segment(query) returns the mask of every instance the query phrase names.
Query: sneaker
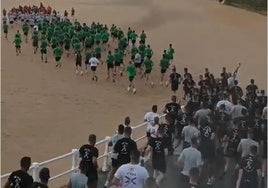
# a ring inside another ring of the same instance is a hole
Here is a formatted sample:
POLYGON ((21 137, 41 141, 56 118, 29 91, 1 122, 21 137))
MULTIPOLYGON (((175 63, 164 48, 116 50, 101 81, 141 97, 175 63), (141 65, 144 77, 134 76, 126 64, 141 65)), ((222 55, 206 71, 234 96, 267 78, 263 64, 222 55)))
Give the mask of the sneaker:
POLYGON ((214 180, 213 176, 212 178, 209 178, 207 184, 208 185, 213 185, 214 181, 214 180))
POLYGON ((167 80, 165 83, 166 87, 168 87, 169 83, 167 80))
POLYGON ((129 87, 128 87, 127 90, 129 93, 131 88, 129 87))
POLYGON ((134 87, 133 92, 134 95, 136 93, 136 89, 134 87))
POLYGON ((160 85, 163 85, 163 82, 160 82, 160 85))
POLYGON ((77 75, 79 73, 77 69, 75 72, 77 75))
POLYGON ((83 71, 81 71, 80 73, 81 77, 83 75, 83 71))
POLYGON ((151 82, 151 87, 154 87, 154 82, 151 82))
POLYGON ((121 78, 123 76, 123 72, 121 70, 120 74, 121 78))
POLYGON ((99 77, 95 76, 95 80, 97 83, 98 78, 99 77))

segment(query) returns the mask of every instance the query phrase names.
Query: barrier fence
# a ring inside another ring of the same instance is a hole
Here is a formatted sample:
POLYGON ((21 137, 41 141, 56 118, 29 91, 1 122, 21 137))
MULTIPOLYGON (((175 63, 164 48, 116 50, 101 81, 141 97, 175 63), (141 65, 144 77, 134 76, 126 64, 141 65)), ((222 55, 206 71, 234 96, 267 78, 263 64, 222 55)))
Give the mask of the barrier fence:
MULTIPOLYGON (((79 150, 77 149, 72 149, 71 152, 62 155, 42 162, 33 162, 29 170, 29 172, 32 176, 34 181, 39 181, 39 176, 38 178, 39 170, 40 168, 48 165, 54 162, 55 162, 71 157, 71 168, 55 175, 50 178, 49 180, 51 181, 59 178, 70 173, 77 171, 78 169, 79 150)), ((103 160, 103 164, 101 169, 104 173, 105 172, 109 169, 109 159, 111 152, 109 149, 108 143, 111 137, 106 135, 105 139, 98 141, 95 146, 99 148, 101 148, 100 146, 104 144, 104 150, 103 154, 98 157, 98 160, 102 159, 103 160)), ((137 133, 137 129, 143 128, 148 124, 145 122, 133 127, 132 128, 132 138, 137 142, 146 138, 145 131, 143 130, 141 134, 143 135, 141 136, 137 136, 137 138, 135 138, 135 133, 137 133)), ((1 175, 1 177, 2 183, 4 179, 8 178, 11 173, 12 172, 1 175)), ((166 115, 164 114, 159 117, 162 118, 166 115)))

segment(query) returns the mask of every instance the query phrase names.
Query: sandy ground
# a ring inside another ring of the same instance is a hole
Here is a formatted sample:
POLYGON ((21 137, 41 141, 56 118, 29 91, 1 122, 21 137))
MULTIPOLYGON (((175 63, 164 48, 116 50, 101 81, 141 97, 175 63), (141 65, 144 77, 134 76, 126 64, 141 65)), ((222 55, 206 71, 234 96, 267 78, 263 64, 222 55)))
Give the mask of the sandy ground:
MULTIPOLYGON (((18 168, 20 158, 25 155, 31 156, 33 161, 39 162, 70 152, 72 148, 76 148, 87 142, 88 133, 95 133, 99 141, 114 131, 116 126, 123 121, 124 117, 130 115, 133 126, 142 122, 144 114, 151 109, 152 104, 158 104, 160 111, 171 95, 171 89, 159 86, 160 75, 158 63, 164 49, 168 48, 169 43, 172 43, 175 49, 175 63, 180 74, 186 66, 196 78, 206 67, 218 77, 222 67, 227 67, 227 71, 233 72, 239 61, 243 63, 238 75, 240 85, 245 87, 252 76, 260 88, 266 88, 267 84, 266 44, 267 38, 266 17, 258 14, 227 6, 220 6, 217 1, 207 0, 198 1, 194 0, 172 0, 166 1, 156 0, 45 0, 42 4, 50 5, 61 12, 65 9, 70 11, 73 6, 76 10, 76 18, 84 22, 98 21, 109 25, 113 23, 125 29, 130 26, 140 33, 143 29, 147 34, 149 43, 155 52, 154 59, 156 68, 153 72, 153 79, 157 85, 154 89, 144 86, 144 80, 136 79, 137 95, 126 93, 127 77, 118 78, 116 83, 106 82, 106 66, 100 67, 98 72, 100 78, 97 84, 90 80, 90 74, 78 77, 74 72, 74 55, 68 58, 64 57, 63 69, 57 70, 49 50, 49 64, 40 63, 40 53, 34 55, 31 43, 22 45, 22 54, 17 57, 12 42, 14 33, 18 26, 11 29, 7 40, 1 37, 1 85, 2 92, 1 105, 2 109, 1 130, 1 160, 2 164, 1 175, 18 168)), ((14 6, 32 4, 32 0, 2 0, 2 7, 8 9, 14 6)))

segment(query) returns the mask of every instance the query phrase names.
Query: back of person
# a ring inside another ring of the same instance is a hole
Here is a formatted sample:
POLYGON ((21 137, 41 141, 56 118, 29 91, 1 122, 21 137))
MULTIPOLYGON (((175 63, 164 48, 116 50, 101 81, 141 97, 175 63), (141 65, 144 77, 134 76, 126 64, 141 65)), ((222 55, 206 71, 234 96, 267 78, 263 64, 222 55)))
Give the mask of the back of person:
POLYGON ((191 138, 195 136, 198 136, 199 132, 199 131, 195 126, 187 125, 189 126, 185 126, 182 131, 182 133, 184 136, 184 141, 188 143, 190 143, 191 138))
POLYGON ((247 139, 241 139, 240 143, 241 145, 242 153, 242 157, 243 157, 249 154, 250 148, 253 144, 254 145, 258 147, 258 142, 255 141, 251 139, 245 138, 247 139))
POLYGON ((10 184, 12 188, 27 188, 31 186, 33 182, 33 179, 28 173, 21 170, 19 170, 12 172, 12 173, 9 177, 8 181, 12 183, 10 184))
POLYGON ((88 177, 84 174, 80 173, 76 173, 72 174, 70 181, 71 179, 71 188, 86 188, 87 186, 88 177))

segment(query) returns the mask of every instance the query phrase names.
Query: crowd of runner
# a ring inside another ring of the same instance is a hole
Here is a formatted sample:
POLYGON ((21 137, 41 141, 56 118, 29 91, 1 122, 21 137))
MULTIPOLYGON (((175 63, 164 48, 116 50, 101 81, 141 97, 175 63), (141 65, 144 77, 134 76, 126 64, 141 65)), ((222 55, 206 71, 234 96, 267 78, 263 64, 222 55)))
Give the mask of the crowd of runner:
MULTIPOLYGON (((228 73, 224 66, 218 78, 205 67, 204 74, 199 75, 199 80, 195 80, 186 67, 183 75, 178 74, 175 66, 170 66, 173 60, 174 50, 171 43, 168 49, 164 51, 160 64, 161 68, 161 75, 160 84, 171 84, 171 89, 174 93, 170 103, 166 104, 164 112, 166 116, 164 121, 160 121, 157 106, 153 105, 151 112, 146 113, 144 119, 147 123, 147 143, 138 150, 136 142, 131 138, 132 130, 130 126, 130 119, 126 118, 125 123, 118 126, 118 133, 113 136, 109 144, 112 148, 112 164, 104 187, 115 185, 126 188, 153 187, 160 187, 166 177, 167 160, 172 160, 171 156, 175 155, 177 149, 181 144, 182 148, 177 161, 178 168, 182 171, 178 175, 182 180, 182 185, 177 186, 194 188, 205 186, 213 187, 214 182, 227 178, 226 173, 232 170, 235 175, 231 180, 235 188, 248 188, 265 187, 265 181, 267 165, 267 97, 264 90, 259 89, 254 80, 250 78, 250 83, 244 90, 240 87, 236 76, 241 63, 233 73, 228 73), (151 179, 147 170, 139 164, 140 155, 147 156, 154 170, 151 179), (219 169, 215 168, 215 163, 220 157, 224 163, 222 173, 218 175, 219 169), (182 84, 184 93, 182 97, 178 99, 177 91, 180 84, 182 84), (165 77, 167 69, 172 71, 166 81, 165 77), (230 162, 235 162, 235 169, 230 169, 230 162), (185 105, 181 106, 180 99, 186 101, 185 105), (206 181, 201 177, 206 170, 206 181)), ((110 28, 105 25, 93 22, 90 26, 80 23, 76 20, 72 23, 68 18, 67 10, 62 17, 50 8, 45 8, 42 4, 39 6, 14 8, 7 14, 3 11, 4 16, 3 27, 7 37, 9 26, 17 22, 22 23, 23 39, 18 29, 14 41, 17 55, 21 54, 21 44, 24 39, 27 44, 29 31, 32 30, 33 52, 37 53, 39 47, 42 61, 48 62, 47 55, 48 47, 52 48, 57 67, 62 67, 61 58, 64 51, 68 57, 73 51, 76 58, 76 73, 81 75, 90 67, 92 71, 92 80, 97 81, 96 69, 99 63, 107 62, 107 79, 112 79, 114 83, 117 75, 122 76, 124 69, 127 71, 130 83, 127 89, 136 92, 133 81, 136 74, 143 78, 153 86, 154 84, 150 79, 150 74, 154 63, 152 61, 153 51, 146 41, 146 35, 144 31, 139 36, 133 29, 129 28, 126 34, 118 27, 114 25, 110 28), (82 52, 84 52, 85 66, 85 71, 82 70, 82 52), (123 64, 127 61, 127 54, 130 53, 129 65, 125 68, 123 64), (103 51, 109 51, 106 60, 103 56, 103 51), (115 44, 116 48, 112 49, 115 44)), ((97 135, 91 134, 88 139, 89 143, 82 146, 79 151, 81 159, 79 167, 81 171, 72 175, 68 184, 72 188, 84 185, 91 188, 97 187, 98 177, 98 150, 95 146, 97 135)), ((5 187, 14 187, 18 185, 22 187, 27 187, 34 181, 27 173, 31 163, 30 158, 26 157, 21 160, 21 170, 12 173, 5 187)), ((42 184, 47 184, 50 172, 46 169, 40 172, 41 177, 42 184)))

